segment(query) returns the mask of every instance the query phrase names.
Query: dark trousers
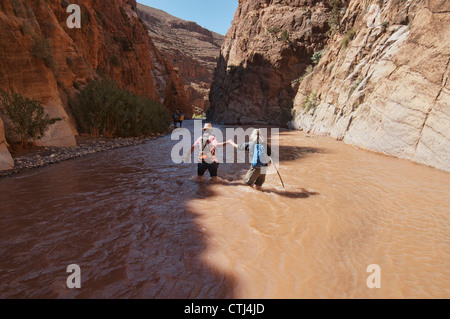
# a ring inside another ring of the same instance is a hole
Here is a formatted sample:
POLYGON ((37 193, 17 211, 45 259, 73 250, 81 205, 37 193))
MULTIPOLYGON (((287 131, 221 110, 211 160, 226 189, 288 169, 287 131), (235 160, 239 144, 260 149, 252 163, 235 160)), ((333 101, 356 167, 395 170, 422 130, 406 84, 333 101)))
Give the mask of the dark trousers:
POLYGON ((203 163, 199 163, 198 166, 198 176, 203 176, 207 170, 209 171, 210 175, 210 177, 217 177, 217 173, 219 165, 220 164, 216 162, 210 163, 208 163, 204 161, 201 162, 203 163))
POLYGON ((266 168, 260 169, 262 168, 256 168, 252 166, 246 174, 245 183, 250 186, 256 185, 261 187, 264 183, 266 178, 266 168))

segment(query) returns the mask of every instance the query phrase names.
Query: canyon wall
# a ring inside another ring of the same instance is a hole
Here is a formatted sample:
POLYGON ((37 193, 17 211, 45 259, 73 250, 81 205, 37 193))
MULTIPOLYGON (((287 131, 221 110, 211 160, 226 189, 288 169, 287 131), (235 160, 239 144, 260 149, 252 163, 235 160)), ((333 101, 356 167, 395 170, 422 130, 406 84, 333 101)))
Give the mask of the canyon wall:
POLYGON ((150 35, 158 49, 163 53, 165 58, 175 67, 184 80, 189 97, 190 103, 194 108, 199 115, 209 108, 209 92, 221 46, 224 40, 224 36, 208 30, 191 21, 186 21, 173 16, 163 11, 149 7, 144 5, 138 4, 137 8, 139 16, 144 22, 148 28, 150 35))
POLYGON ((4 127, 2 119, 0 117, 0 170, 5 170, 12 169, 14 165, 14 162, 7 148, 7 144, 4 133, 4 127))
POLYGON ((343 20, 343 28, 348 33, 353 28, 355 35, 347 46, 343 45, 341 38, 337 37, 323 53, 323 57, 311 75, 300 86, 294 105, 299 113, 293 122, 293 127, 311 131, 329 134, 333 137, 369 150, 411 160, 428 165, 450 171, 450 100, 449 81, 450 42, 442 39, 450 39, 450 10, 448 2, 400 1, 385 1, 381 6, 376 2, 352 1, 343 20), (305 109, 305 99, 313 94, 318 98, 313 108, 305 109))
POLYGON ((47 113, 62 120, 51 126, 43 139, 39 141, 39 145, 64 146, 75 146, 77 131, 68 106, 70 98, 90 81, 105 76, 112 78, 122 87, 130 91, 159 101, 171 110, 181 106, 188 117, 192 115, 192 109, 189 105, 182 78, 177 75, 174 69, 153 43, 146 28, 139 19, 136 10, 137 3, 133 0, 121 0, 105 1, 83 0, 74 1, 62 0, 35 1, 27 0, 0 0, 0 84, 0 88, 18 93, 42 102, 47 113), (70 29, 65 22, 72 12, 67 13, 67 6, 72 3, 81 6, 81 29, 70 29))
POLYGON ((210 93, 211 107, 207 117, 216 122, 231 124, 237 123, 246 124, 256 123, 285 125, 288 121, 294 95, 298 86, 292 82, 305 71, 313 54, 324 46, 328 38, 326 34, 329 9, 316 1, 273 1, 241 0, 237 9, 232 26, 226 36, 210 93))
POLYGON ((450 99, 449 82, 450 42, 446 40, 450 38, 450 2, 441 0, 389 0, 385 1, 367 0, 357 1, 241 0, 232 27, 227 35, 211 91, 211 110, 208 115, 210 119, 223 123, 255 123, 285 125, 310 132, 324 134, 365 149, 410 160, 445 170, 450 171, 450 99))

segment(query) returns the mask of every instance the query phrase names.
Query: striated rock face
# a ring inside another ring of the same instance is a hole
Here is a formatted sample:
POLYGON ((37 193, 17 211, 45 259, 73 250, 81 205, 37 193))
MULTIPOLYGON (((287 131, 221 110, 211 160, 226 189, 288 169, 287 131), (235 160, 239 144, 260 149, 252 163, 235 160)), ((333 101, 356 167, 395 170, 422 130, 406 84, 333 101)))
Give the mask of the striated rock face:
POLYGON ((442 40, 450 38, 450 7, 447 1, 410 1, 392 0, 384 2, 380 7, 377 1, 351 1, 342 22, 343 36, 337 36, 330 42, 314 72, 302 82, 294 103, 298 114, 293 122, 293 127, 311 131, 329 134, 333 137, 369 150, 411 160, 445 170, 450 171, 450 86, 449 82, 450 42, 442 40), (309 109, 305 105, 305 98, 317 95, 316 105, 309 109), (355 38, 346 46, 343 42, 350 29, 354 30, 355 38))
POLYGON ((266 123, 283 125, 290 116, 290 108, 294 107, 294 118, 290 123, 291 127, 317 133, 322 133, 366 149, 410 160, 450 171, 450 98, 449 84, 450 42, 443 39, 450 39, 450 2, 440 0, 389 0, 381 2, 374 0, 329 1, 273 0, 262 1, 242 0, 236 13, 235 20, 222 48, 222 56, 211 91, 212 106, 209 115, 210 119, 225 123, 266 123))
POLYGON ((90 81, 104 75, 113 78, 121 86, 135 93, 160 101, 170 109, 182 106, 187 116, 191 116, 193 112, 188 103, 183 81, 151 41, 146 28, 140 21, 136 12, 136 1, 130 0, 96 1, 92 0, 77 1, 81 8, 81 29, 68 29, 66 21, 70 14, 66 10, 71 1, 61 0, 35 1, 26 0, 0 0, 0 84, 0 88, 19 93, 27 97, 36 99, 42 102, 47 112, 53 117, 58 117, 64 119, 52 126, 40 143, 41 145, 62 146, 72 146, 76 143, 74 137, 77 133, 68 105, 69 97, 90 81))
POLYGON ((194 108, 201 112, 209 107, 209 91, 213 78, 214 70, 217 64, 217 58, 220 53, 220 48, 223 43, 224 36, 205 29, 193 22, 183 20, 170 15, 160 10, 139 4, 137 6, 139 16, 144 22, 148 28, 149 33, 155 44, 183 78, 189 95, 190 103, 194 108))

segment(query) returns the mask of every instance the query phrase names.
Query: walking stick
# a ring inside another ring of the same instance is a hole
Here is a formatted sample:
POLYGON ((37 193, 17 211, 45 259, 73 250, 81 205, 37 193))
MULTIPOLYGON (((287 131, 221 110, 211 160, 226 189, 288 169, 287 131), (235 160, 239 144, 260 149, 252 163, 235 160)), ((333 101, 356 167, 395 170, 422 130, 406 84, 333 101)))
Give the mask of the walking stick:
POLYGON ((284 189, 285 187, 285 186, 280 173, 279 172, 278 168, 277 167, 271 158, 269 157, 272 162, 272 164, 273 164, 280 179, 281 183, 283 187, 284 189))

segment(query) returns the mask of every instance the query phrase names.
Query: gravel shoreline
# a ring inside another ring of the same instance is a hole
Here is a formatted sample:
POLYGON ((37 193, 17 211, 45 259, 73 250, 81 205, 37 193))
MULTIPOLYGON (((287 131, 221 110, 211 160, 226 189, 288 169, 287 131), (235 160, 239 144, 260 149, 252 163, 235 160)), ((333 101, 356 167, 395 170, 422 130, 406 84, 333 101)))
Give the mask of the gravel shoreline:
POLYGON ((14 158, 15 167, 12 170, 0 171, 0 179, 13 176, 23 172, 38 168, 47 166, 69 160, 87 156, 93 154, 110 150, 144 144, 146 142, 160 138, 167 134, 155 134, 151 136, 142 138, 118 138, 112 139, 100 138, 78 137, 77 140, 77 146, 73 147, 40 147, 29 151, 28 153, 19 155, 14 158))

